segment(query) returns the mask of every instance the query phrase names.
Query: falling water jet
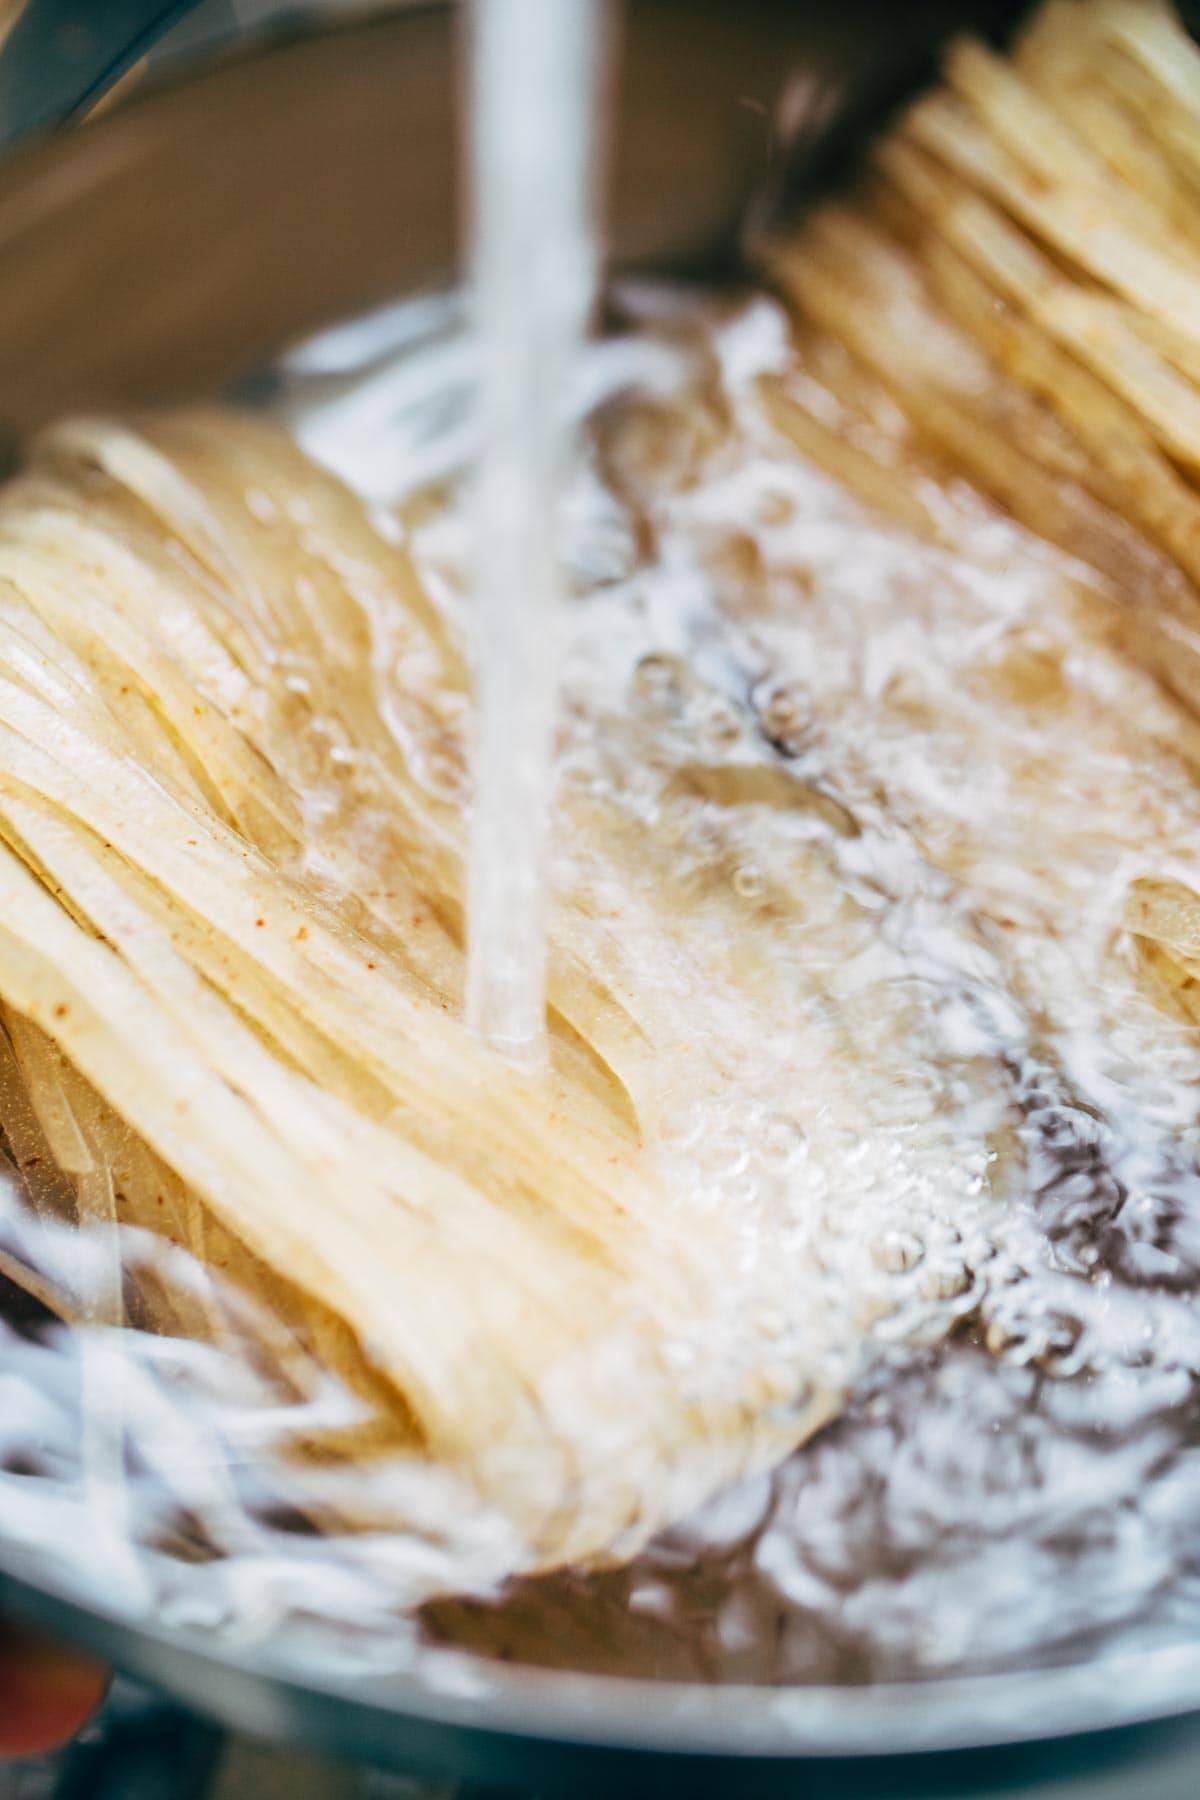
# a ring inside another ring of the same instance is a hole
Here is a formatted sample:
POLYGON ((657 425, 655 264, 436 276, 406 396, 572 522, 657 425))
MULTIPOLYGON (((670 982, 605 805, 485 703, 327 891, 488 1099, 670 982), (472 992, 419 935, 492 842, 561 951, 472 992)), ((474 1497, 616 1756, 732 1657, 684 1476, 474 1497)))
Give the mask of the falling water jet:
POLYGON ((573 449, 568 398, 594 290, 596 263, 593 204, 603 0, 473 0, 469 10, 470 87, 471 263, 479 370, 479 454, 474 511, 474 794, 468 884, 467 1017, 473 1029, 496 1048, 520 1061, 536 1063, 544 1053, 547 869, 562 579, 557 507, 573 449))

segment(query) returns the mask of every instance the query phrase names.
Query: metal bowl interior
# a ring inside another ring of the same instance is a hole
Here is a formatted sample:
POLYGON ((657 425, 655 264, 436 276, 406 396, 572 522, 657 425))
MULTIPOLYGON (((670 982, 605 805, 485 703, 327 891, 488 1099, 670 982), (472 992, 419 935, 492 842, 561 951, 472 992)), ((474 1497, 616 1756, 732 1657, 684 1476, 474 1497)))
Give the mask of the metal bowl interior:
MULTIPOLYGON (((458 235, 455 146, 454 9, 443 0, 410 2, 327 30, 293 31, 208 59, 197 71, 144 88, 89 122, 28 146, 0 167, 0 431, 12 438, 67 407, 144 405, 211 393, 295 337, 397 294, 445 284, 454 271, 458 235)), ((758 0, 748 11, 678 0, 645 0, 631 11, 621 67, 612 250, 621 262, 677 266, 731 240, 744 196, 771 156, 771 117, 788 63, 785 0, 758 0)))
MULTIPOLYGON (((0 450, 63 408, 141 406, 215 392, 297 336, 401 292, 442 285, 453 271, 456 244, 451 10, 434 0, 326 32, 284 38, 137 95, 85 126, 29 147, 0 170, 0 450)), ((874 1689, 712 1689, 514 1669, 447 1654, 418 1678, 323 1686, 287 1667, 80 1603, 0 1546, 0 1595, 8 1606, 67 1633, 122 1668, 241 1729, 432 1774, 574 1792, 677 1783, 698 1794, 751 1776, 764 1790, 803 1785, 805 1792, 946 1793, 981 1780, 1006 1786, 1104 1767, 1117 1776, 1137 1756, 1139 1793, 1193 1791, 1185 1769, 1200 1757, 1200 1647, 1165 1650, 1128 1662, 874 1689)), ((787 5, 693 8, 687 0, 654 0, 634 9, 623 83, 612 239, 620 261, 668 266, 697 260, 728 241, 749 184, 768 158, 771 114, 789 58, 781 32, 787 5)))

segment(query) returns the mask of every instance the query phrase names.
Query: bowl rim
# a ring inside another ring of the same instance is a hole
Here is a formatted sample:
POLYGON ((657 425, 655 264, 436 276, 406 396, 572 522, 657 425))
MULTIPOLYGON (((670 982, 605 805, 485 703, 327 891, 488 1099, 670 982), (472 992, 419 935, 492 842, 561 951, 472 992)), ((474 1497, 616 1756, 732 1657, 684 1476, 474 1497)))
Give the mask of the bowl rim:
POLYGON ((297 1656, 190 1628, 175 1628, 82 1598, 46 1569, 18 1568, 0 1542, 0 1599, 13 1614, 66 1635, 122 1672, 154 1684, 238 1727, 272 1736, 301 1737, 342 1755, 415 1726, 584 1749, 710 1757, 756 1762, 905 1758, 1069 1740, 1172 1722, 1193 1724, 1200 1756, 1200 1641, 1179 1643, 1026 1670, 849 1686, 713 1685, 553 1670, 496 1662, 456 1649, 422 1650, 404 1673, 335 1676, 326 1669, 305 1670, 297 1656))

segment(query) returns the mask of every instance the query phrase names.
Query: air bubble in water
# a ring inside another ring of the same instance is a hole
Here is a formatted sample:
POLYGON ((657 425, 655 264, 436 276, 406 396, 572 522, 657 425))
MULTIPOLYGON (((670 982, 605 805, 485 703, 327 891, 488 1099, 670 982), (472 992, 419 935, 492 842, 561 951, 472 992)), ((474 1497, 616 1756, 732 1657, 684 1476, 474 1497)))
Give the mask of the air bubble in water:
POLYGON ((738 741, 742 735, 742 724, 735 710, 725 701, 718 699, 709 702, 694 723, 697 737, 701 745, 719 753, 738 741))
POLYGON ((872 1245, 872 1257, 878 1267, 888 1273, 905 1273, 915 1269, 925 1256, 925 1245, 915 1233, 891 1230, 876 1238, 872 1245))
POLYGON ((1024 1347, 1027 1341, 1025 1332, 1014 1323, 993 1319, 986 1329, 984 1341, 989 1354, 996 1356, 1010 1356, 1016 1351, 1024 1347))
POLYGON ((733 878, 733 886, 738 895, 744 900, 753 900, 761 897, 765 890, 765 881, 761 870, 751 864, 744 864, 735 871, 733 878))
POLYGON ((928 1299, 938 1301, 949 1301, 960 1298, 971 1290, 972 1276, 967 1264, 960 1262, 951 1262, 930 1269, 922 1282, 922 1293, 928 1299))
POLYGON ((660 703, 677 700, 685 690, 687 682, 686 667, 678 658, 655 652, 642 655, 633 671, 632 684, 635 694, 644 700, 660 703))
POLYGON ((773 1162, 784 1164, 800 1161, 808 1154, 808 1140, 805 1131, 796 1119, 784 1113, 772 1113, 765 1121, 760 1142, 763 1156, 773 1162))
POLYGON ((796 755, 803 746, 810 726, 812 707, 802 688, 796 685, 784 684, 768 688, 761 694, 756 694, 754 703, 761 729, 784 754, 796 755))

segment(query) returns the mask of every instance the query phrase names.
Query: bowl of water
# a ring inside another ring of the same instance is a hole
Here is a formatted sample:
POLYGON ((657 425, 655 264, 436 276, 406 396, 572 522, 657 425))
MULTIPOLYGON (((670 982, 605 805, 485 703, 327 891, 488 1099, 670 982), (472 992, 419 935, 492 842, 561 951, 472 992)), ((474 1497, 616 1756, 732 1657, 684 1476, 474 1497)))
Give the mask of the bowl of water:
MULTIPOLYGON (((811 1791, 916 1792, 1079 1776, 1123 1766, 1173 1792, 1200 1751, 1194 1555, 1196 1499, 1189 1172, 1170 1150, 1189 1071, 1173 1062, 1137 1120, 1087 1089, 1086 1027, 1075 1018, 1073 1091, 1037 1055, 1006 985, 969 961, 978 948, 936 881, 914 872, 866 777, 836 787, 818 767, 818 739, 861 771, 889 763, 881 695, 970 637, 1000 636, 1051 592, 1058 571, 1019 555, 995 518, 963 513, 972 555, 878 534, 770 438, 761 408, 779 382, 803 402, 783 309, 737 266, 739 233, 790 142, 780 116, 820 114, 837 88, 829 36, 798 7, 643 0, 589 78, 613 93, 608 248, 614 278, 598 339, 580 354, 578 414, 599 447, 575 508, 566 563, 587 598, 565 679, 580 717, 608 705, 607 679, 650 744, 666 715, 701 734, 659 795, 588 737, 572 745, 570 780, 639 795, 648 821, 687 782, 770 815, 788 782, 804 787, 808 841, 828 836, 856 905, 888 907, 903 979, 969 1036, 985 1016, 1028 1163, 1032 1212, 998 1239, 983 1209, 973 1121, 937 1165, 939 1181, 975 1183, 950 1234, 936 1204, 898 1223, 863 1213, 858 1245, 905 1326, 836 1422, 778 1466, 722 1493, 620 1566, 533 1575, 485 1595, 432 1600, 403 1628, 370 1595, 399 1568, 381 1555, 332 1567, 294 1522, 256 1514, 231 1561, 245 1576, 210 1595, 205 1534, 167 1533, 157 1478, 134 1481, 154 1523, 129 1546, 76 1455, 97 1354, 46 1330, 48 1308, 5 1287, 4 1370, 14 1399, 0 1474, 3 1586, 13 1605, 232 1724, 407 1768, 544 1789, 678 1781, 707 1792, 744 1778, 811 1791), (697 416, 714 436, 644 482, 618 414, 629 391, 641 395, 638 427, 676 445, 697 416), (754 616, 754 645, 678 592, 713 569, 754 616), (901 617, 887 671, 860 668, 852 649, 901 617), (828 600, 825 624, 778 611, 779 585, 828 600), (653 634, 664 617, 692 633, 682 660, 653 634), (1112 1200, 1133 1165, 1153 1171, 1128 1207, 1112 1200), (803 688, 806 667, 828 671, 824 702, 803 688), (698 644, 703 691, 680 668, 698 644), (921 598, 931 581, 949 595, 940 611, 921 598)), ((132 414, 223 394, 278 419, 315 460, 400 519, 431 585, 457 568, 454 532, 423 507, 479 454, 466 407, 474 370, 455 282, 462 260, 456 23, 448 6, 421 3, 309 18, 246 40, 205 39, 77 127, 30 137, 0 164, 0 438, 11 453, 64 412, 132 414)), ((953 1091, 960 1122, 992 1097, 969 1089, 974 1053, 955 1048, 888 1071, 878 1140, 837 1127, 828 1152, 843 1170, 889 1153, 953 1091)), ((772 1192, 824 1155, 819 1131, 762 1102, 753 1152, 729 1156, 718 1181, 772 1192)), ((148 1349, 135 1376, 186 1469, 205 1465, 203 1424, 177 1400, 205 1377, 148 1349)), ((772 837, 739 849, 732 904, 757 914, 793 866, 772 837)), ((743 1046, 765 1092, 796 1043, 743 1046)), ((980 810, 988 801, 985 721, 973 770, 980 810)), ((843 954, 814 911, 805 944, 843 954)), ((148 1468, 154 1444, 131 1427, 128 1458, 148 1468)), ((858 1266, 833 1232, 821 1254, 858 1266)))

